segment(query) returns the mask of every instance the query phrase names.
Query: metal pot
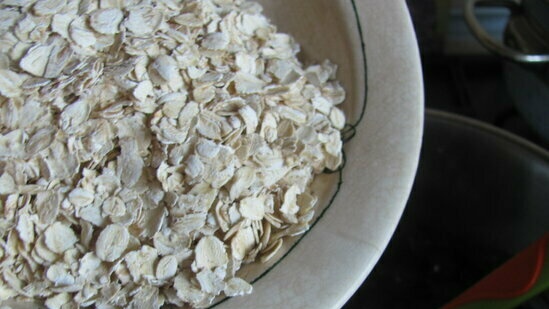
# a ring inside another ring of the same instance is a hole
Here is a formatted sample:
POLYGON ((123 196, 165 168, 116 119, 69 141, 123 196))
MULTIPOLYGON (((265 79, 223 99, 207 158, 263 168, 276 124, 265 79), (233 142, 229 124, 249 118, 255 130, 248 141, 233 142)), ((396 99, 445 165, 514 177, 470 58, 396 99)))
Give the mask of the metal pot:
MULTIPOLYGON (((507 132, 482 122, 454 114, 426 109, 423 143, 418 171, 407 207, 393 239, 369 278, 344 309, 368 308, 438 308, 463 291, 490 271, 537 239, 546 232, 549 225, 549 189, 549 152, 507 132)), ((521 309, 547 308, 548 302, 539 307, 522 306, 521 309)))
POLYGON ((465 10, 465 18, 471 30, 482 45, 492 52, 503 57, 508 60, 504 65, 504 70, 506 85, 517 109, 538 133, 545 139, 549 141, 549 0, 467 0, 465 10), (475 16, 475 6, 490 6, 505 7, 512 11, 504 34, 504 39, 502 43, 490 37, 482 27, 475 16))
POLYGON ((471 30, 478 40, 489 50, 508 59, 519 63, 534 64, 549 64, 549 0, 467 0, 465 8, 465 18, 471 30), (505 44, 500 43, 489 36, 475 17, 475 6, 481 6, 504 7, 511 10, 511 16, 506 30, 505 39, 505 44))

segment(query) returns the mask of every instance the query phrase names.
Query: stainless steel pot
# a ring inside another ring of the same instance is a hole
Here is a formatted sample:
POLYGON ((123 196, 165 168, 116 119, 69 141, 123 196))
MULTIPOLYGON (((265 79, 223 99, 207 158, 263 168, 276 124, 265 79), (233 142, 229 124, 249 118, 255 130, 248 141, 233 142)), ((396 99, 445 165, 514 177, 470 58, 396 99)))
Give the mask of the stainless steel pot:
POLYGON ((521 63, 534 63, 549 64, 549 0, 467 0, 465 10, 465 18, 471 30, 480 42, 489 50, 510 60, 521 63), (504 7, 510 9, 512 14, 507 27, 506 34, 505 45, 499 42, 488 35, 475 16, 475 6, 483 6, 504 7))
POLYGON ((517 109, 541 137, 549 141, 549 0, 467 0, 465 10, 465 18, 472 32, 483 46, 492 52, 503 57, 508 60, 504 65, 504 70, 506 85, 517 109), (477 6, 507 7, 511 12, 504 35, 504 41, 500 42, 489 36, 479 23, 475 15, 475 10, 477 6))

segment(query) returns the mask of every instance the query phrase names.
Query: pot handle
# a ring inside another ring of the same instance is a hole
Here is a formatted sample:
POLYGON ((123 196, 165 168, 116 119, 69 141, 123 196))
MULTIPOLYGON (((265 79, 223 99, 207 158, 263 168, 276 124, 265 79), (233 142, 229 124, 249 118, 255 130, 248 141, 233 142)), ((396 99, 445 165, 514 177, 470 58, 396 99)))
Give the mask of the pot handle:
POLYGON ((513 10, 518 10, 521 8, 522 0, 467 0, 464 13, 467 24, 474 35, 486 49, 494 53, 514 61, 522 63, 549 63, 549 54, 527 54, 508 47, 492 38, 484 29, 477 19, 475 13, 476 6, 489 6, 504 7, 513 10))

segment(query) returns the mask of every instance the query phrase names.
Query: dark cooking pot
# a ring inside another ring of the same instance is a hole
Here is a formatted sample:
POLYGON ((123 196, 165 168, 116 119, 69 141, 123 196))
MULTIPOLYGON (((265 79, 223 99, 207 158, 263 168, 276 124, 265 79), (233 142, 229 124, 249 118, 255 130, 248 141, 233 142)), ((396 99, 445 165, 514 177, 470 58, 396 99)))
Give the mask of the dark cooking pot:
POLYGON ((476 38, 490 51, 503 57, 508 60, 504 65, 505 79, 507 88, 518 110, 537 132, 545 139, 549 141, 549 0, 468 0, 466 4, 465 15, 466 20, 476 38), (499 42, 488 35, 476 18, 474 12, 476 6, 489 6, 506 7, 512 12, 505 31, 503 42, 499 42))
MULTIPOLYGON (((389 246, 369 277, 344 309, 380 308, 387 309, 414 308, 438 308, 471 286, 489 272, 546 233, 549 226, 549 152, 509 133, 481 122, 453 114, 427 109, 421 156, 415 182, 403 216, 389 246)), ((549 308, 549 298, 541 307, 522 306, 521 309, 549 308)))

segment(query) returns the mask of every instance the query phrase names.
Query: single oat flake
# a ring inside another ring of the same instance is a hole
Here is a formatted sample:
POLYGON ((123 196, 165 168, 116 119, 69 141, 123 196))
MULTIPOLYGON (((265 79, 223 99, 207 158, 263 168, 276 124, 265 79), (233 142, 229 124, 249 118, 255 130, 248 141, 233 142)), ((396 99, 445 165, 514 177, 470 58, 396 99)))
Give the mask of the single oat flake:
POLYGON ((242 0, 123 1, 105 0, 12 0, 0 2, 0 182, 0 301, 36 301, 50 308, 112 308, 209 307, 216 298, 250 295, 253 288, 239 269, 245 264, 266 262, 279 258, 288 238, 304 233, 313 219, 318 198, 310 186, 318 173, 340 168, 342 161, 341 131, 347 120, 339 105, 345 100, 345 91, 335 79, 337 66, 327 61, 307 67, 296 58, 300 48, 289 34, 278 33, 257 4, 242 0))

